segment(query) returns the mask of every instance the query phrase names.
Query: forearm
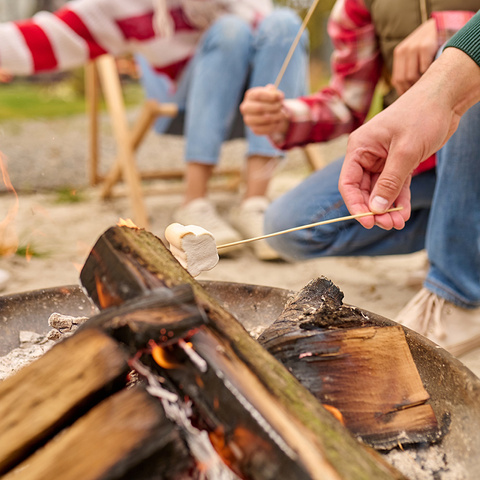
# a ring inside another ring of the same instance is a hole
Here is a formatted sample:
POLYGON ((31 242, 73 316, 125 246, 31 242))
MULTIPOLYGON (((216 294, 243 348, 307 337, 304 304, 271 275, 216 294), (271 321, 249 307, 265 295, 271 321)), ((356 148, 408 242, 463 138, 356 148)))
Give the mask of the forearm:
MULTIPOLYGON (((457 48, 446 48, 440 57, 425 74, 425 83, 430 95, 443 96, 454 113, 460 117, 472 106, 480 100, 480 68, 473 58, 463 51, 457 48)), ((480 45, 480 36, 479 39, 478 45, 480 45)))

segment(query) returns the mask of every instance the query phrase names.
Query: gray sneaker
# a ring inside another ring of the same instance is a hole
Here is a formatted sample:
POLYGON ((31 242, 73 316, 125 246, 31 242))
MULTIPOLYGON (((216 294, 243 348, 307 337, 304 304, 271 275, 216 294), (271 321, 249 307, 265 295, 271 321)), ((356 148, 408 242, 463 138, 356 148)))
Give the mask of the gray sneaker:
MULTIPOLYGON (((270 201, 265 197, 261 196, 255 196, 247 199, 241 203, 241 205, 233 210, 230 219, 233 226, 242 234, 244 239, 252 238, 264 235, 263 227, 264 225, 264 215, 270 201)), ((258 240, 249 244, 257 257, 262 260, 276 260, 280 258, 279 254, 268 244, 266 240, 258 240)))
POLYGON ((445 349, 455 356, 459 356, 480 346, 480 308, 474 309, 465 309, 457 306, 436 295, 423 287, 398 314, 395 321, 425 336, 445 349))
MULTIPOLYGON (((241 235, 225 221, 220 217, 213 204, 208 200, 204 198, 200 198, 190 202, 186 205, 176 210, 173 215, 174 221, 184 225, 195 225, 200 226, 209 231, 215 239, 216 245, 221 245, 238 241, 242 239, 241 235)), ((219 255, 224 255, 243 247, 242 244, 237 246, 229 247, 219 250, 219 255)))

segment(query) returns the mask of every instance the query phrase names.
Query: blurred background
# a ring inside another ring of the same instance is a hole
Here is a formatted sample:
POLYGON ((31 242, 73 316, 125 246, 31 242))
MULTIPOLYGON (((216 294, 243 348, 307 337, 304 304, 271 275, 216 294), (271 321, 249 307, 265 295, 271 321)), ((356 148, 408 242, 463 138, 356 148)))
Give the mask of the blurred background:
MULTIPOLYGON (((2 85, 0 89, 0 121, 17 119, 38 118, 49 118, 85 112, 84 79, 83 68, 72 72, 49 75, 37 75, 33 77, 16 77, 11 83, 2 85)), ((326 31, 326 24, 330 10, 334 4, 334 0, 321 0, 308 25, 311 47, 311 88, 313 92, 327 82, 329 75, 329 59, 331 52, 331 46, 326 31)), ((54 11, 67 2, 63 0, 0 0, 0 22, 27 18, 41 10, 54 11)), ((125 85, 126 104, 133 106, 143 99, 143 92, 127 59, 119 65, 125 85)), ((275 5, 285 5, 295 9, 303 18, 311 4, 311 0, 276 0, 275 5)))

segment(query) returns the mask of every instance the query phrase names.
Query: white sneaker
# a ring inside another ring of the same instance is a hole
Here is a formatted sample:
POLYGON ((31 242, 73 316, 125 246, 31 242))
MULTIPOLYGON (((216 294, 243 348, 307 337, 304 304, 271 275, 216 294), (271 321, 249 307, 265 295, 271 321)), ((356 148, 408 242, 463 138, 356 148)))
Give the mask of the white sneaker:
MULTIPOLYGON (((221 245, 238 241, 242 239, 240 234, 219 216, 213 204, 208 200, 204 198, 200 198, 190 202, 186 205, 176 210, 173 215, 174 221, 184 225, 195 225, 200 226, 209 231, 213 236, 217 245, 221 245)), ((219 255, 223 255, 239 249, 244 245, 229 247, 219 250, 219 255)))
POLYGON ((0 269, 0 291, 5 289, 10 279, 10 275, 6 270, 0 269))
POLYGON ((480 308, 474 309, 465 309, 457 306, 436 295, 423 287, 400 312, 395 321, 425 336, 445 349, 455 356, 459 356, 480 346, 480 308))
MULTIPOLYGON (((242 202, 240 206, 232 211, 231 220, 232 225, 242 234, 244 239, 257 237, 263 235, 264 217, 265 211, 269 204, 269 200, 265 197, 259 196, 249 198, 242 202)), ((276 260, 280 258, 279 254, 271 247, 268 244, 266 240, 258 240, 250 244, 257 258, 264 260, 276 260)))

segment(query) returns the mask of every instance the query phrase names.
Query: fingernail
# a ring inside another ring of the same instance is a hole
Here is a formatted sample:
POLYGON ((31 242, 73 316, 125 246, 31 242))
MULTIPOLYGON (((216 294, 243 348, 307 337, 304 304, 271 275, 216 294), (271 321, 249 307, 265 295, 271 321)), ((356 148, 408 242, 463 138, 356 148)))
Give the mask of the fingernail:
POLYGON ((382 212, 386 210, 389 202, 384 198, 379 196, 375 196, 370 202, 371 210, 375 212, 382 212))

